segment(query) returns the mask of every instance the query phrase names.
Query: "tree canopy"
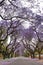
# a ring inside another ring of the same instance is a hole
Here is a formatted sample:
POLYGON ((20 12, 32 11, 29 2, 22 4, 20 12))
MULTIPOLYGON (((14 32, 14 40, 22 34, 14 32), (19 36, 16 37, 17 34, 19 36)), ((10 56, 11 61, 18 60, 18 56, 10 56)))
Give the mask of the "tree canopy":
POLYGON ((40 0, 0 0, 0 54, 1 52, 4 57, 7 53, 9 55, 7 57, 11 56, 12 57, 15 52, 19 51, 20 55, 24 55, 21 53, 24 53, 25 48, 32 54, 34 55, 34 53, 38 47, 38 51, 40 54, 43 48, 43 4, 41 7, 41 5, 43 2, 42 0, 38 1, 40 0))

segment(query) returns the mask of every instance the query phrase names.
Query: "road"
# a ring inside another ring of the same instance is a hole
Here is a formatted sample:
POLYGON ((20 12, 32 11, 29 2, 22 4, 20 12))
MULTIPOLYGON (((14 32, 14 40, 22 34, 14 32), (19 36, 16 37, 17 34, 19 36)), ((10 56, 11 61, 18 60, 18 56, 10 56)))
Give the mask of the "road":
POLYGON ((13 58, 4 60, 0 60, 0 65, 43 65, 43 62, 38 62, 38 59, 34 59, 21 57, 16 57, 18 58, 13 58))

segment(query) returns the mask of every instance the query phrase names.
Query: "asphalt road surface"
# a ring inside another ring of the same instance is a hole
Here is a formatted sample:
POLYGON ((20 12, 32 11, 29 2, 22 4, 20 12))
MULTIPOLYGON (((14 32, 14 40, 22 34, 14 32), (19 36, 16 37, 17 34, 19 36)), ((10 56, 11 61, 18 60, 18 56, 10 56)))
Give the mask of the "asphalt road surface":
POLYGON ((22 57, 18 57, 16 58, 12 58, 4 60, 0 60, 0 65, 43 65, 43 61, 42 63, 38 62, 38 59, 34 59, 22 57))

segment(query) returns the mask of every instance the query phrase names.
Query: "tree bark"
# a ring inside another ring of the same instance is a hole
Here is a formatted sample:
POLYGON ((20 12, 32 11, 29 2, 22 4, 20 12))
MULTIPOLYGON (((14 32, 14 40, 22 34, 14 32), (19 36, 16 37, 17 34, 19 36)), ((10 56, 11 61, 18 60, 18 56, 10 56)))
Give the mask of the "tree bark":
POLYGON ((35 54, 33 52, 33 58, 35 58, 35 54))
POLYGON ((39 51, 39 59, 41 59, 41 53, 39 51))

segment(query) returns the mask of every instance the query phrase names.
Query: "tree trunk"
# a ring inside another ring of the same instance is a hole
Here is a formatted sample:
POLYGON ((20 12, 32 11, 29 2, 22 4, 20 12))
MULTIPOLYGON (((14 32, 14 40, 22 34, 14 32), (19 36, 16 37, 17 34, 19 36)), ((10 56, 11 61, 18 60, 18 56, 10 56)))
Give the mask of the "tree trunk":
POLYGON ((33 52, 31 55, 31 58, 35 58, 35 54, 33 52))
POLYGON ((31 53, 31 57, 32 59, 32 55, 31 53))
POLYGON ((33 52, 33 58, 35 58, 35 54, 33 52))
POLYGON ((41 53, 39 53, 39 59, 41 59, 41 53))

